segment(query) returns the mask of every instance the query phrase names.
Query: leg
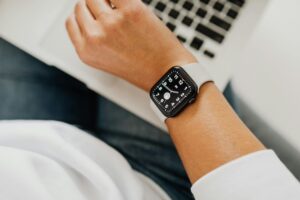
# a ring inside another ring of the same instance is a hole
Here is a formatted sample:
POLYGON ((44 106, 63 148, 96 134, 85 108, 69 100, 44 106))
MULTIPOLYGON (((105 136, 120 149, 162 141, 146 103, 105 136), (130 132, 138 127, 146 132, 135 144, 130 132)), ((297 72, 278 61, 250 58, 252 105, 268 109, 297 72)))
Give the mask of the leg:
POLYGON ((98 131, 96 136, 98 137, 115 148, 124 155, 134 169, 146 175, 158 184, 169 194, 171 198, 180 200, 185 199, 193 199, 190 190, 191 186, 176 151, 168 134, 153 126, 127 111, 106 99, 100 97, 99 102, 98 131))
POLYGON ((48 120, 57 120, 84 127, 85 128, 90 128, 94 126, 96 100, 97 96, 92 92, 87 89, 84 85, 62 72, 53 67, 48 66, 30 56, 6 42, 0 39, 0 119, 25 119, 48 120))
MULTIPOLYGON (((193 199, 190 189, 191 185, 188 179, 184 169, 169 135, 160 130, 113 103, 103 98, 99 97, 98 132, 97 136, 120 151, 127 159, 133 168, 142 173, 150 177, 166 191, 170 195, 172 199, 193 199)), ((229 84, 224 93, 231 105, 234 106, 230 84, 229 84)))

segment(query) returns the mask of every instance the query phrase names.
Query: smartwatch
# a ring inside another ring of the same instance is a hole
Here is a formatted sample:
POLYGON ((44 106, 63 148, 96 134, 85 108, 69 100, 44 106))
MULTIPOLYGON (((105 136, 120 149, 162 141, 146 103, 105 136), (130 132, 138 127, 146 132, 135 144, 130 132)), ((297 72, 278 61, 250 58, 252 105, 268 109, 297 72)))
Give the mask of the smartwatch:
POLYGON ((204 83, 212 81, 212 80, 208 73, 203 66, 198 63, 194 63, 181 66, 174 66, 166 73, 162 77, 152 88, 150 92, 151 103, 151 107, 160 119, 164 122, 168 118, 174 117, 184 110, 187 106, 195 101, 197 97, 198 92, 200 88, 204 83))

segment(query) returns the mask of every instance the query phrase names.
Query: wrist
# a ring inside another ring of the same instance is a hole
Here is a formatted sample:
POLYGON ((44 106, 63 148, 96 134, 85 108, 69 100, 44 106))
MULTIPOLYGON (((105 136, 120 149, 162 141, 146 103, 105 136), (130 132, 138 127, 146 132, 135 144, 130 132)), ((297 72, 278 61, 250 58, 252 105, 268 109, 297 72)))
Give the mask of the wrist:
POLYGON ((156 114, 159 119, 164 122, 169 118, 174 118, 187 108, 189 105, 194 103, 197 97, 199 89, 206 83, 213 81, 210 75, 200 63, 195 62, 186 64, 173 67, 166 72, 156 83, 152 88, 150 92, 150 103, 151 107, 156 114))
POLYGON ((168 61, 156 60, 161 63, 156 63, 152 65, 152 67, 155 66, 153 71, 150 76, 148 73, 148 79, 143 81, 145 82, 144 83, 141 88, 145 90, 147 92, 149 92, 156 82, 171 68, 175 66, 179 66, 191 63, 199 62, 197 60, 192 54, 188 53, 186 55, 182 56, 176 56, 171 59, 168 59, 168 61))

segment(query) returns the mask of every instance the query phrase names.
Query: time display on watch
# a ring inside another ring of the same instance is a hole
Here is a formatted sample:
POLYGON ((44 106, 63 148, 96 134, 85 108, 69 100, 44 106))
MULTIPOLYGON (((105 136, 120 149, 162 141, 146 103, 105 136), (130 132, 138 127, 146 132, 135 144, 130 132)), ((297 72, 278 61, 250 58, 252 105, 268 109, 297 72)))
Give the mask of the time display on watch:
POLYGON ((169 70, 151 90, 151 97, 154 102, 161 112, 167 117, 171 117, 175 116, 188 104, 195 100, 197 92, 197 86, 187 73, 185 72, 183 68, 179 67, 174 67, 169 70))

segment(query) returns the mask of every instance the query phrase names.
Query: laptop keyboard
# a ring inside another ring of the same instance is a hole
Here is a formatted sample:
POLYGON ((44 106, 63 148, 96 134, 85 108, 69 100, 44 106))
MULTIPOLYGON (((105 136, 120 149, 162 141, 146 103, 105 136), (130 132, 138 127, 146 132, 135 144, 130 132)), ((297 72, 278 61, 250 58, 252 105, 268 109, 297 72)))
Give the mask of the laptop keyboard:
POLYGON ((205 45, 209 40, 217 45, 221 45, 224 41, 228 33, 231 29, 241 10, 245 3, 245 0, 142 0, 145 4, 149 5, 154 12, 178 38, 180 42, 192 48, 196 51, 202 52, 207 57, 212 59, 216 56, 213 49, 208 49, 205 45), (188 30, 189 31, 183 31, 181 30, 188 30))

